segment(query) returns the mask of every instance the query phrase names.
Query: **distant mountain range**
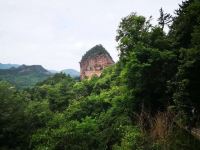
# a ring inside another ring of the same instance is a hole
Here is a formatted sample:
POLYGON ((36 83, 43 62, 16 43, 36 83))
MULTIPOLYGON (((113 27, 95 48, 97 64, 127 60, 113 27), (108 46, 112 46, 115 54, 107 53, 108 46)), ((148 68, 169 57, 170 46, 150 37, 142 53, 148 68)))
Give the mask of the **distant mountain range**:
POLYGON ((14 67, 12 67, 8 69, 0 69, 0 80, 5 80, 16 86, 18 88, 25 88, 34 86, 37 82, 40 82, 44 80, 53 75, 53 74, 49 72, 49 71, 45 69, 40 65, 34 65, 30 66, 22 65, 16 68, 14 67))
POLYGON ((72 77, 79 77, 80 75, 81 74, 77 71, 73 69, 65 69, 60 72, 67 74, 65 75, 70 75, 72 77))
POLYGON ((13 67, 17 68, 18 67, 21 65, 15 64, 4 64, 0 63, 0 69, 9 69, 13 67))
POLYGON ((16 86, 16 87, 20 89, 34 86, 35 84, 44 80, 51 76, 52 76, 56 73, 62 72, 75 78, 79 77, 79 72, 73 69, 67 69, 60 71, 52 70, 48 70, 43 67, 40 65, 33 65, 29 66, 27 65, 9 64, 4 64, 0 63, 0 80, 5 80, 16 86))
POLYGON ((59 73, 59 71, 55 70, 47 70, 50 72, 54 74, 57 73, 59 73))

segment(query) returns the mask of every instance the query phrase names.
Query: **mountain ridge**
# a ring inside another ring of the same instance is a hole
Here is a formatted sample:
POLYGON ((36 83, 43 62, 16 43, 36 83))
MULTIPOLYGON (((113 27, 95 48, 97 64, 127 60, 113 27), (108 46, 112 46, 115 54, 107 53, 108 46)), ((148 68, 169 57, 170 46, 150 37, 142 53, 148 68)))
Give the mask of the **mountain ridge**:
POLYGON ((6 64, 0 63, 0 69, 9 69, 13 67, 16 68, 20 66, 19 64, 9 64, 11 63, 6 64))
POLYGON ((66 75, 70 75, 72 77, 79 77, 80 75, 80 74, 77 70, 73 69, 66 69, 59 71, 66 74, 66 75))
POLYGON ((4 80, 8 82, 9 82, 14 85, 18 88, 20 89, 25 88, 31 87, 35 85, 35 84, 44 80, 53 75, 53 74, 40 65, 32 65, 28 66, 26 65, 22 65, 17 68, 13 67, 9 69, 0 69, 0 80, 4 80))

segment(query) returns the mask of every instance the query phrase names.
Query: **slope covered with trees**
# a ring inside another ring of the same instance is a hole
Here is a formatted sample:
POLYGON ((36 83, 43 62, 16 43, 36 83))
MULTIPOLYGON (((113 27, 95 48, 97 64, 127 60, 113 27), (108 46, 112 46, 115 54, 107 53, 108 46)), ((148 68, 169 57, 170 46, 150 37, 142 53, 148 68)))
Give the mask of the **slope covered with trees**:
POLYGON ((39 65, 25 66, 27 65, 21 65, 21 66, 9 68, 10 69, 0 69, 0 80, 4 80, 14 85, 16 88, 21 89, 25 88, 32 87, 38 82, 40 82, 44 80, 53 75, 53 74, 48 71, 41 66, 39 65))
POLYGON ((200 2, 197 0, 190 0, 182 3, 170 27, 169 35, 162 30, 168 25, 170 17, 162 10, 158 25, 153 26, 148 19, 133 13, 122 19, 119 26, 116 39, 119 44, 117 49, 120 53, 120 58, 119 62, 112 66, 105 69, 100 77, 94 77, 90 80, 84 80, 79 82, 66 75, 61 73, 49 78, 32 88, 18 91, 11 85, 4 81, 0 81, 0 149, 7 150, 13 149, 56 150, 146 150, 174 150, 178 149, 187 150, 196 150, 200 149, 200 141, 184 129, 186 126, 189 131, 193 127, 200 128, 200 105, 199 101, 200 73, 200 52, 199 41, 200 2))

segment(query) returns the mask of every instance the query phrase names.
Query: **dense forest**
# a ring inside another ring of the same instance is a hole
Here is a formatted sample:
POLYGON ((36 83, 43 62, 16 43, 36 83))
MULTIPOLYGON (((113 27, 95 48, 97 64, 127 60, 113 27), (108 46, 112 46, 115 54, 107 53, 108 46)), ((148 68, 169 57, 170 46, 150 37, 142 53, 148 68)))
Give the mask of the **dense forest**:
POLYGON ((0 81, 0 149, 5 150, 102 150, 175 150, 179 149, 184 150, 196 150, 200 149, 200 140, 191 134, 191 129, 200 127, 200 16, 200 0, 187 0, 180 5, 176 12, 175 16, 165 13, 161 8, 157 26, 151 24, 151 18, 146 18, 133 13, 123 18, 120 23, 117 32, 116 41, 119 43, 117 48, 120 54, 120 60, 114 65, 105 69, 100 77, 94 77, 90 80, 77 81, 62 73, 56 74, 31 88, 19 90, 9 83, 4 81, 0 81), (170 30, 166 33, 165 31, 166 27, 170 30))

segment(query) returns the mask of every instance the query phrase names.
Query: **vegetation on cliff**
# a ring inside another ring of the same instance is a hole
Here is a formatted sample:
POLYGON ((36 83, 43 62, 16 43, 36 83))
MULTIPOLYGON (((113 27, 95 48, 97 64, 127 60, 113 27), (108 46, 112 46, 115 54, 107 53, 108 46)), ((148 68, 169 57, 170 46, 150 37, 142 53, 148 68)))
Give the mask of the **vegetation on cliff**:
POLYGON ((87 59, 95 57, 103 54, 109 56, 112 60, 112 58, 105 48, 100 44, 98 45, 97 45, 92 48, 85 53, 82 57, 81 62, 87 60, 87 59))
POLYGON ((164 26, 168 25, 165 20, 165 15, 161 15, 158 25, 153 26, 148 19, 133 13, 122 19, 117 33, 118 49, 120 53, 120 58, 119 62, 105 69, 99 78, 94 77, 90 80, 85 80, 78 82, 62 73, 56 75, 38 84, 33 88, 18 91, 11 85, 4 81, 0 81, 0 149, 7 150, 13 149, 58 150, 138 150, 174 150, 178 149, 187 150, 196 150, 200 149, 200 142, 188 132, 180 127, 199 127, 200 117, 199 84, 200 86, 200 53, 199 40, 200 2, 197 0, 190 0, 183 3, 177 12, 177 16, 174 18, 168 35, 164 31, 164 26), (189 30, 180 32, 180 28, 185 29, 189 25, 194 27, 189 30))

